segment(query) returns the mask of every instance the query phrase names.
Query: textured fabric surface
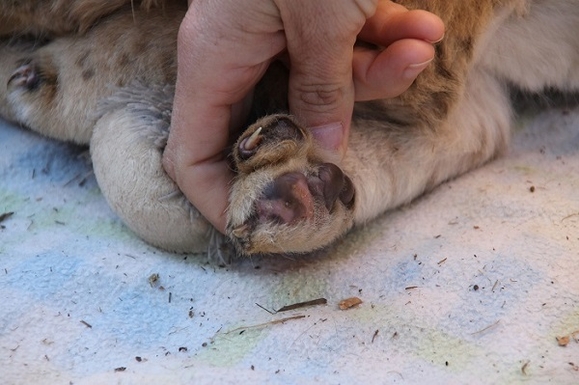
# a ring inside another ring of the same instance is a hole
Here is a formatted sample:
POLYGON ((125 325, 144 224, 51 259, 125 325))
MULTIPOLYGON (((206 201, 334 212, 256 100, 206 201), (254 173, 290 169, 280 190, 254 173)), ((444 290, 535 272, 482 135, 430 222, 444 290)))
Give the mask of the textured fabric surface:
POLYGON ((0 214, 4 214, 0 231, 0 378, 4 384, 97 384, 236 383, 493 384, 533 383, 575 384, 579 382, 579 110, 550 109, 521 120, 509 154, 477 170, 441 186, 428 195, 357 230, 322 254, 284 259, 256 258, 238 261, 224 268, 208 264, 201 255, 172 255, 146 245, 127 230, 107 206, 92 175, 87 150, 49 140, 0 122, 0 214), (320 298, 327 298, 327 304, 270 314, 284 306, 320 298), (364 302, 345 311, 337 307, 340 300, 356 296, 364 302))

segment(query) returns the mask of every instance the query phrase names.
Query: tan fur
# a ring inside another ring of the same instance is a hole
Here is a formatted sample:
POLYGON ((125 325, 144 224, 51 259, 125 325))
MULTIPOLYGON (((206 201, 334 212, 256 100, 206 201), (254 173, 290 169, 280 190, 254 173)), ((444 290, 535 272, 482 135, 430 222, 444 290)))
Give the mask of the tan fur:
MULTIPOLYGON (((569 92, 579 89, 579 8, 574 0, 485 0, 479 1, 447 0, 403 0, 405 7, 431 10, 444 20, 447 30, 444 41, 436 45, 436 59, 407 92, 395 99, 356 104, 347 156, 338 164, 356 187, 353 203, 336 202, 330 209, 316 200, 312 217, 295 225, 255 222, 255 204, 270 183, 289 171, 315 177, 323 162, 337 162, 317 147, 306 130, 302 138, 284 139, 283 146, 262 146, 249 160, 236 156, 236 146, 260 126, 268 125, 278 117, 265 117, 246 130, 234 148, 234 168, 239 172, 231 189, 228 217, 228 236, 242 254, 307 252, 325 246, 350 229, 416 197, 444 181, 485 163, 508 147, 512 112, 507 87, 508 83, 533 92, 552 86, 569 92)), ((176 185, 163 172, 160 161, 170 121, 170 109, 175 71, 176 37, 180 21, 186 10, 185 1, 112 1, 80 0, 8 1, 0 2, 0 34, 7 38, 0 49, 0 86, 6 85, 15 72, 33 67, 43 79, 37 88, 28 89, 15 80, 0 90, 0 114, 50 137, 90 144, 97 180, 111 206, 138 235, 158 246, 171 250, 189 252, 205 250, 212 228, 180 194, 176 185), (14 35, 31 34, 54 39, 42 46, 12 41, 14 35)), ((255 114, 284 112, 284 77, 272 70, 256 93, 255 114)))
POLYGON ((0 35, 19 34, 31 34, 43 37, 50 37, 59 36, 70 33, 84 33, 101 19, 127 6, 144 10, 156 8, 163 4, 163 0, 41 0, 5 0, 0 3, 0 12, 2 22, 0 26, 0 35))

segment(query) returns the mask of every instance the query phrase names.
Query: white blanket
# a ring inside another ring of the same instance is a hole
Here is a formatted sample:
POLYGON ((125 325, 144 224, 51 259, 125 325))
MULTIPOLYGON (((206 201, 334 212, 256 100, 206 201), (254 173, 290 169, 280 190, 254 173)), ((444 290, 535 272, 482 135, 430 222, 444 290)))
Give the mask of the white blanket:
POLYGON ((146 245, 127 230, 106 204, 91 173, 85 149, 50 141, 0 121, 0 250, 0 381, 4 384, 120 384, 235 383, 448 384, 579 383, 579 110, 551 109, 521 120, 510 154, 438 188, 434 192, 351 233, 332 248, 318 255, 283 259, 246 259, 224 268, 210 265, 202 255, 172 255, 146 245), (325 297, 328 303, 271 314, 284 306, 325 297), (364 302, 347 310, 341 310, 337 303, 353 296, 364 302))

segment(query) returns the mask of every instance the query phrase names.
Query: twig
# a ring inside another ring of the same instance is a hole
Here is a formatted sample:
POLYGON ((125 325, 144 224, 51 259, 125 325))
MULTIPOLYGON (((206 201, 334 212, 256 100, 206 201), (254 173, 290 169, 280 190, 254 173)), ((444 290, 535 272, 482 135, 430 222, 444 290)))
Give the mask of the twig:
POLYGON ((263 306, 257 303, 254 304, 267 312, 272 315, 276 315, 274 314, 276 313, 269 310, 263 306))
POLYGON ((0 222, 1 222, 11 217, 14 213, 15 212, 5 212, 7 213, 0 214, 0 222))
POLYGON ((500 320, 500 319, 498 320, 492 324, 476 332, 470 334, 473 335, 474 335, 482 333, 494 327, 499 324, 500 320))
POLYGON ((522 366, 521 369, 521 371, 523 375, 527 375, 527 374, 526 370, 530 362, 528 359, 522 366))
POLYGON ((284 306, 281 308, 277 310, 277 312, 281 312, 293 310, 301 308, 310 306, 323 305, 327 304, 327 300, 324 298, 319 298, 313 300, 297 303, 290 305, 284 306))
POLYGON ((299 315, 295 316, 287 317, 275 320, 260 324, 255 325, 238 327, 238 328, 225 332, 223 333, 225 334, 229 334, 240 331, 244 331, 248 329, 253 329, 265 327, 282 323, 293 320, 302 319, 306 317, 305 315, 299 315))
POLYGON ((379 329, 377 329, 374 333, 372 338, 371 343, 375 343, 374 342, 379 333, 379 329))
POLYGON ((87 322, 83 320, 80 321, 80 322, 87 327, 92 329, 92 325, 87 322))
POLYGON ((565 217, 561 219, 561 222, 569 218, 574 216, 578 216, 579 215, 579 211, 578 213, 575 213, 568 215, 565 217))

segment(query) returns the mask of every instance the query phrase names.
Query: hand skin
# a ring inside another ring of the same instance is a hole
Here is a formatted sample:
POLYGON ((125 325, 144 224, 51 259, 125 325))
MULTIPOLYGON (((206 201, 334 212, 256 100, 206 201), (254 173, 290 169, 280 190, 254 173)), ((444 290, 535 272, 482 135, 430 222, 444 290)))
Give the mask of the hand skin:
POLYGON ((385 0, 194 0, 181 25, 178 38, 178 71, 171 130, 163 159, 163 167, 196 208, 221 232, 225 231, 229 188, 233 175, 226 162, 224 153, 230 133, 240 130, 251 101, 252 90, 273 60, 283 53, 289 57, 290 76, 288 93, 290 112, 311 129, 318 143, 327 149, 343 154, 346 148, 354 102, 395 97, 405 91, 434 57, 433 43, 441 40, 444 34, 444 25, 438 17, 425 11, 409 11, 402 6, 385 0), (380 50, 354 47, 357 38, 384 48, 380 50))

